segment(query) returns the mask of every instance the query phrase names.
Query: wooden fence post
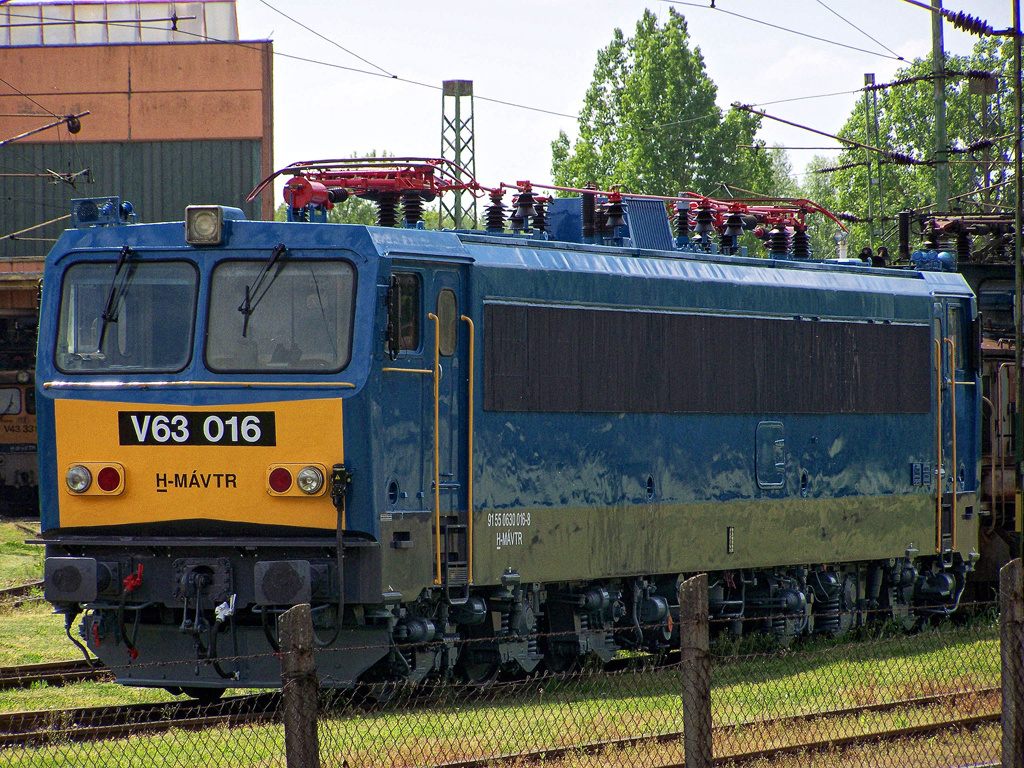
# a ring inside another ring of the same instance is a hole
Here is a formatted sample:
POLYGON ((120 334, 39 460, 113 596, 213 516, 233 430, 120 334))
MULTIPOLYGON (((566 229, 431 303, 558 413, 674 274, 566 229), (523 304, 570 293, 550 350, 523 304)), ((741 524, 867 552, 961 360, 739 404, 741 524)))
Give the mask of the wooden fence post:
POLYGON ((713 758, 710 683, 709 627, 707 577, 705 573, 684 581, 679 588, 679 611, 681 655, 685 766, 689 768, 711 768, 713 758))
POLYGON ((1024 588, 1022 584, 1022 561, 1018 558, 1007 563, 1000 571, 1000 632, 1002 711, 1002 767, 1007 768, 1018 768, 1024 764, 1024 691, 1024 647, 1022 631, 1024 624, 1024 588))
POLYGON ((313 630, 310 606, 306 604, 294 607, 282 615, 279 623, 281 654, 282 697, 285 735, 286 761, 287 768, 320 768, 320 763, 317 724, 317 699, 319 687, 313 651, 313 630))

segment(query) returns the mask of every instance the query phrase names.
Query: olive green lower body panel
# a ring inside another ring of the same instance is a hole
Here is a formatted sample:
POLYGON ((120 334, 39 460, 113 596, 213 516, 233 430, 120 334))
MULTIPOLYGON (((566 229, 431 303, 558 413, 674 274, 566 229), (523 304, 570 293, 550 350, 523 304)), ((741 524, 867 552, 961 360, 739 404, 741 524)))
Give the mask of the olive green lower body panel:
MULTIPOLYGON (((597 508, 550 508, 476 513, 474 537, 474 584, 495 583, 510 568, 528 582, 591 580, 626 575, 679 573, 807 564, 833 564, 901 557, 911 548, 923 556, 936 553, 936 497, 916 494, 899 496, 741 501, 676 505, 658 504, 597 508)), ((978 550, 977 497, 961 494, 954 522, 956 532, 954 550, 965 556, 978 550)))

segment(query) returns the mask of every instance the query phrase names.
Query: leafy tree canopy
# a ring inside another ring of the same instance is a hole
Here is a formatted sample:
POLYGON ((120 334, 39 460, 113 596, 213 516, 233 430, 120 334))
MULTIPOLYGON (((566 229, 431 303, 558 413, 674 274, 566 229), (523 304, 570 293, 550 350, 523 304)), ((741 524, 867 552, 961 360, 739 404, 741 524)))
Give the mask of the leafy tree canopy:
MULTIPOLYGON (((823 174, 807 174, 805 194, 831 210, 849 212, 860 218, 874 217, 872 224, 852 224, 850 238, 852 253, 868 244, 872 227, 883 234, 875 239, 876 245, 884 243, 894 253, 896 216, 900 209, 926 210, 935 208, 934 130, 935 122, 931 56, 915 61, 895 74, 894 81, 910 80, 905 84, 877 91, 878 132, 875 136, 874 120, 868 120, 862 97, 838 135, 929 163, 925 165, 903 165, 883 157, 880 171, 884 218, 879 216, 877 199, 869 212, 867 160, 872 160, 872 179, 879 179, 879 154, 860 149, 845 149, 836 161, 817 156, 810 165, 809 170, 854 164, 850 168, 823 174)), ((1013 131, 1012 56, 1009 42, 987 37, 976 44, 970 56, 946 56, 946 70, 951 73, 946 83, 947 142, 950 148, 949 179, 950 209, 968 212, 988 212, 1013 209, 1013 184, 995 186, 1012 177, 1012 142, 1008 136, 1013 131), (984 96, 977 92, 984 88, 982 79, 966 76, 970 73, 988 72, 996 76, 994 93, 984 96), (985 138, 1000 139, 986 149, 967 150, 985 138)))
POLYGON ((664 26, 659 26, 657 16, 648 9, 636 26, 635 36, 627 38, 620 29, 615 29, 611 43, 598 52, 593 80, 587 91, 579 118, 579 136, 573 145, 563 131, 552 145, 552 173, 556 184, 579 187, 592 182, 602 189, 617 183, 627 192, 674 195, 683 190, 722 197, 722 183, 773 195, 773 166, 768 153, 751 151, 760 122, 759 116, 734 110, 723 116, 715 101, 717 88, 706 73, 699 47, 691 47, 684 16, 671 8, 664 26))

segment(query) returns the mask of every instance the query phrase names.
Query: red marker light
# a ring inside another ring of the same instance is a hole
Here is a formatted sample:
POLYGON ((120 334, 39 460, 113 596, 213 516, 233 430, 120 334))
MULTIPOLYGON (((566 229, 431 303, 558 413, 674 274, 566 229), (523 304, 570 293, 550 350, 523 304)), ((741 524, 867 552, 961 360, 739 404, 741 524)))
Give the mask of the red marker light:
POLYGON ((107 466, 100 470, 97 477, 97 481, 99 488, 105 492, 111 492, 117 489, 121 482, 121 476, 116 468, 107 466))
POLYGON ((291 487, 292 481, 291 473, 286 469, 282 467, 278 467, 271 472, 269 478, 269 484, 272 490, 277 493, 285 493, 291 487))

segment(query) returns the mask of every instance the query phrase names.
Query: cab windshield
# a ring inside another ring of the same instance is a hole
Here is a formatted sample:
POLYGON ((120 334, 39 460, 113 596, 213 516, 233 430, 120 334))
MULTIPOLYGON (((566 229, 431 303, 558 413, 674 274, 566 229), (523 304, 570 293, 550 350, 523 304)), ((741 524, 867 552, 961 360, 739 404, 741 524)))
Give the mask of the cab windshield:
POLYGON ((353 265, 344 261, 309 260, 284 255, 266 261, 228 261, 218 264, 212 272, 205 356, 208 369, 219 372, 336 372, 345 367, 350 358, 355 276, 353 265))
POLYGON ((198 277, 194 265, 181 261, 144 261, 129 259, 123 262, 73 264, 64 275, 55 359, 57 369, 66 373, 102 373, 114 371, 158 372, 182 371, 190 362, 196 306, 198 277))

